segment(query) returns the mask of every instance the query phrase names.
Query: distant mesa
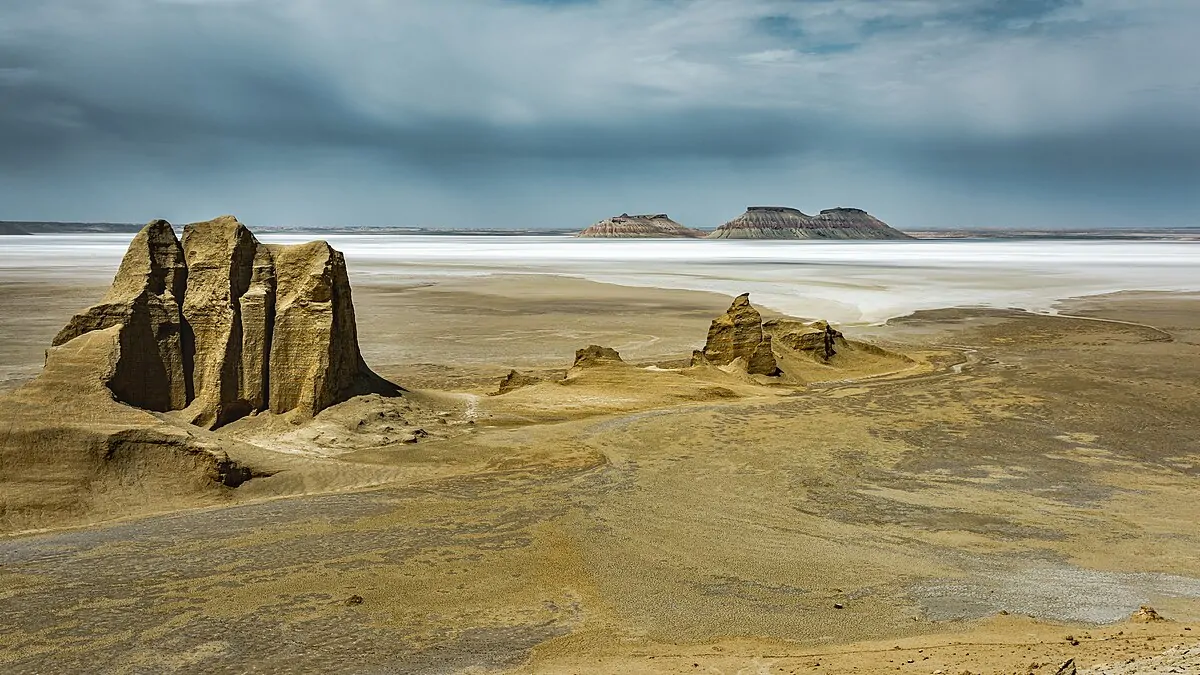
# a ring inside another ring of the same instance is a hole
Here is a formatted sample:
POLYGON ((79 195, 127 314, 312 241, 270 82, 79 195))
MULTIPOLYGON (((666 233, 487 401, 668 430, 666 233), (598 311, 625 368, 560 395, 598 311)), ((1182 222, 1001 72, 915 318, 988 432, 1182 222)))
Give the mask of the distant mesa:
POLYGON ((906 239, 912 238, 860 209, 852 208, 837 208, 824 210, 814 217, 793 208, 772 206, 751 206, 740 216, 720 226, 707 237, 715 239, 906 239))
POLYGON ((666 214, 636 215, 623 214, 602 220, 582 231, 577 236, 583 238, 704 238, 707 233, 688 228, 669 218, 666 214))

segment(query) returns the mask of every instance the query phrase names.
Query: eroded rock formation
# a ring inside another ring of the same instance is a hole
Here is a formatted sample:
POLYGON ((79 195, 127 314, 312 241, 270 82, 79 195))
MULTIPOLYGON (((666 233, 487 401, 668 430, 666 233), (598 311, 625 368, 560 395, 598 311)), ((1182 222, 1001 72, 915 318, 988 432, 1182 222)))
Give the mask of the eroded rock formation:
POLYGON ((260 410, 289 415, 280 422, 306 418, 359 394, 397 395, 401 389, 372 373, 359 353, 350 287, 343 256, 323 241, 291 246, 264 246, 232 215, 186 226, 182 244, 169 223, 159 220, 146 225, 134 238, 103 301, 72 318, 54 339, 41 375, 0 400, 0 478, 0 530, 36 525, 42 517, 62 523, 85 514, 132 512, 149 505, 210 498, 216 485, 235 486, 250 476, 250 470, 231 461, 224 448, 236 446, 197 427, 214 428, 260 410))
POLYGON ((807 323, 791 319, 772 319, 763 323, 763 332, 772 336, 773 344, 810 355, 825 363, 835 356, 840 346, 845 345, 846 341, 841 333, 833 328, 825 321, 807 323))
POLYGON ((270 247, 274 257, 276 286, 275 319, 270 354, 270 409, 276 413, 298 410, 307 415, 313 415, 323 409, 357 394, 368 393, 389 393, 378 389, 383 380, 370 371, 361 356, 358 345, 354 310, 344 257, 324 241, 298 245, 270 247))
POLYGON ((591 345, 585 348, 577 349, 573 367, 591 367, 601 365, 623 363, 619 353, 612 348, 595 345, 591 345))
POLYGON ((794 208, 786 207, 750 206, 744 214, 720 226, 707 237, 718 239, 907 239, 912 238, 892 228, 861 210, 852 208, 839 208, 823 210, 816 216, 810 216, 794 208))
POLYGON ((704 238, 706 233, 685 227, 669 218, 666 214, 637 215, 622 214, 598 222, 579 233, 577 237, 588 238, 704 238))
POLYGON ((712 320, 704 349, 693 355, 693 366, 703 361, 718 366, 729 365, 739 358, 744 361, 747 373, 759 375, 776 376, 780 372, 773 354, 770 333, 764 333, 761 315, 750 303, 748 293, 737 296, 726 313, 712 320))
POLYGON ((141 230, 131 242, 110 288, 101 302, 72 318, 53 340, 52 346, 63 345, 87 333, 119 327, 115 335, 119 349, 106 383, 117 399, 139 408, 161 412, 183 408, 192 397, 190 330, 186 329, 181 311, 188 275, 183 250, 170 224, 157 219, 141 230))
POLYGON ((538 383, 538 379, 513 369, 501 381, 495 395, 502 395, 523 387, 532 385, 538 383))
POLYGON ((232 215, 185 226, 182 244, 167 221, 154 221, 137 234, 104 301, 73 318, 53 342, 59 346, 90 332, 119 326, 120 355, 107 385, 117 400, 136 407, 162 412, 182 409, 185 421, 211 429, 260 410, 309 416, 360 393, 395 394, 400 390, 371 372, 359 353, 352 297, 344 257, 323 241, 290 246, 265 246, 232 215))
POLYGON ((182 243, 188 268, 188 281, 183 304, 183 315, 194 334, 194 355, 193 384, 196 398, 187 406, 188 421, 203 427, 218 426, 255 411, 250 399, 262 400, 262 391, 250 393, 243 375, 245 371, 244 330, 241 302, 250 285, 256 252, 260 245, 247 228, 230 215, 206 222, 185 226, 182 243))
POLYGON ((162 508, 220 497, 219 486, 235 486, 250 476, 248 470, 232 461, 223 448, 194 427, 174 426, 151 413, 115 400, 118 386, 145 361, 129 350, 126 325, 120 323, 86 332, 48 350, 46 366, 40 376, 0 399, 0 478, 0 531, 64 524, 87 519, 162 508))

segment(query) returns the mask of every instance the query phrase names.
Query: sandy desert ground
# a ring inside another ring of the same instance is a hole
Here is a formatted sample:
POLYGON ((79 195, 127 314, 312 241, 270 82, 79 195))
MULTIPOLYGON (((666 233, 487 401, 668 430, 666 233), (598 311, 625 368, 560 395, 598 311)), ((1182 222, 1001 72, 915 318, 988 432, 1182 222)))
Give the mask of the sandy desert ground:
MULTIPOLYGON (((403 285, 354 281, 362 353, 377 372, 409 388, 413 418, 431 433, 416 442, 381 432, 362 442, 332 413, 312 433, 239 422, 220 432, 285 452, 274 475, 255 478, 207 506, 120 519, 0 537, 0 670, 5 672, 722 673, 1053 673, 1070 658, 1082 672, 1200 672, 1200 563, 1200 398, 1200 294, 1124 293, 1070 300, 1056 317, 1011 310, 942 309, 844 332, 911 358, 907 364, 809 373, 807 386, 771 387, 718 374, 677 373, 731 298, 714 293, 624 287, 574 279, 512 275, 403 285), (576 349, 591 343, 617 348, 627 363, 589 369, 561 384, 576 349), (547 381, 497 397, 497 381, 513 367, 547 381), (1129 622, 1142 604, 1153 605, 1168 621, 1129 622)), ((44 347, 70 315, 102 295, 107 280, 0 278, 0 390, 12 389, 40 369, 44 347)))

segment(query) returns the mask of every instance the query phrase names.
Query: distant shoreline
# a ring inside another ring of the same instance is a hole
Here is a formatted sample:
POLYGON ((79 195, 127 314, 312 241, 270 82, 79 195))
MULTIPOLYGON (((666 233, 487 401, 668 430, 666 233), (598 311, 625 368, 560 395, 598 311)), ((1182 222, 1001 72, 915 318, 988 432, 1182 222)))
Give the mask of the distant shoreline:
MULTIPOLYGON (((1168 228, 1059 229, 1061 230, 978 228, 911 230, 903 232, 917 239, 1036 239, 1163 240, 1200 241, 1200 227, 1172 227, 1168 228)), ((551 229, 443 228, 385 226, 258 226, 263 233, 299 233, 352 235, 359 234, 445 236, 500 236, 511 237, 534 236, 573 236, 581 230, 557 228, 551 229)), ((137 233, 144 225, 132 223, 45 222, 38 221, 0 221, 0 235, 71 234, 96 234, 137 233)))

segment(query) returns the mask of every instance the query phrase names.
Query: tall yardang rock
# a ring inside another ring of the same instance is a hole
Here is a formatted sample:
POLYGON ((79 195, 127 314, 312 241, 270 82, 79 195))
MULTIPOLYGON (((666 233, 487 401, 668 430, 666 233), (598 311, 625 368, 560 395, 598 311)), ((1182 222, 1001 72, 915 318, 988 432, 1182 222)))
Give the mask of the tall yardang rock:
POLYGON ((53 346, 63 345, 87 333, 119 326, 116 336, 119 354, 114 356, 113 367, 106 377, 106 384, 117 399, 139 408, 161 412, 183 408, 192 397, 191 369, 191 340, 181 312, 188 276, 183 250, 170 224, 161 219, 150 223, 137 234, 131 243, 108 292, 100 303, 77 315, 61 330, 52 342, 53 346))
POLYGON ((268 409, 302 419, 358 394, 396 395, 403 390, 372 373, 360 355, 349 283, 343 256, 323 242, 277 247, 264 246, 232 216, 186 226, 182 245, 167 221, 154 221, 137 233, 103 302, 74 317, 54 340, 41 375, 0 399, 0 531, 136 512, 161 505, 207 503, 254 475, 226 452, 262 459, 254 450, 191 426, 217 427, 249 413, 268 409))
POLYGON ((704 232, 688 228, 669 218, 666 214, 636 215, 623 214, 597 222, 581 232, 577 236, 583 238, 702 238, 706 236, 704 232))
POLYGON ((367 367, 359 352, 353 303, 343 255, 324 242, 313 242, 301 245, 273 247, 277 290, 274 327, 270 357, 270 409, 276 413, 297 410, 306 415, 314 415, 321 410, 358 393, 366 393, 372 383, 380 380, 367 367))
POLYGON ((796 209, 787 207, 759 207, 751 206, 744 214, 718 227, 709 237, 719 239, 911 239, 908 235, 894 229, 860 209, 848 208, 826 209, 816 216, 810 216, 796 209))
POLYGON ((251 363, 255 350, 246 353, 243 348, 247 336, 256 336, 258 344, 267 330, 266 316, 252 309, 257 326, 243 326, 242 300, 249 290, 255 271, 255 261, 260 245, 247 228, 230 215, 185 226, 182 244, 188 267, 188 281, 182 314, 194 333, 194 361, 193 382, 196 397, 186 409, 190 423, 206 427, 216 427, 251 413, 264 400, 262 374, 265 368, 265 350, 258 348, 258 364, 251 363), (251 377, 245 377, 248 366, 251 377))
POLYGON ((693 366, 705 362, 719 366, 731 364, 738 359, 743 359, 748 374, 776 376, 780 371, 772 351, 771 336, 763 331, 761 314, 749 303, 749 293, 736 297, 727 312, 712 321, 704 349, 693 355, 693 366))
POLYGON ((242 325, 242 342, 241 397, 254 410, 263 410, 267 408, 269 393, 269 363, 275 317, 276 281, 274 261, 269 247, 257 244, 254 256, 249 286, 239 301, 242 325))
POLYGON ((351 292, 344 257, 323 241, 285 247, 263 245, 235 217, 225 216, 185 227, 182 245, 167 221, 154 221, 137 234, 104 302, 75 317, 54 341, 59 346, 87 333, 117 326, 120 350, 107 385, 118 401, 140 408, 162 412, 181 409, 184 421, 210 429, 263 409, 307 417, 360 393, 395 395, 403 390, 370 371, 359 352, 351 292))

